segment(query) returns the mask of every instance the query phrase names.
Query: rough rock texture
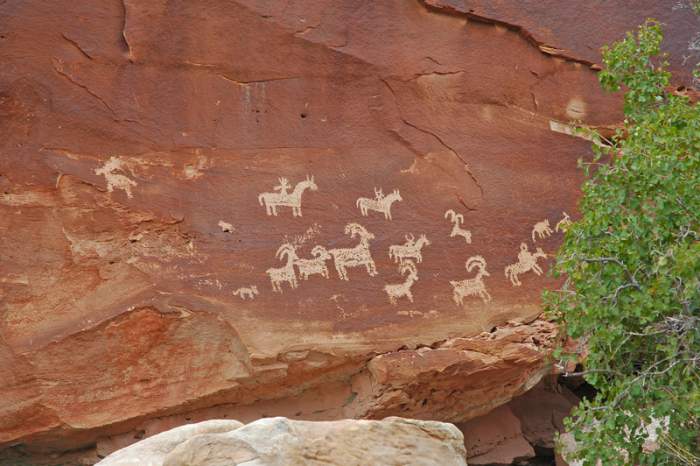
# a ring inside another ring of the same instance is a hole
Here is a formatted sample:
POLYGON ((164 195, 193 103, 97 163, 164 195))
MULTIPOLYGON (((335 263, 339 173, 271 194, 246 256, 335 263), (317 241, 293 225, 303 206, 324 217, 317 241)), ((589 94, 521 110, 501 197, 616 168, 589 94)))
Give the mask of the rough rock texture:
POLYGON ((456 425, 464 434, 468 462, 470 465, 485 464, 513 464, 536 456, 554 458, 554 439, 557 432, 564 433, 563 420, 580 399, 565 387, 548 378, 535 387, 504 405, 497 408, 487 414, 456 425))
POLYGON ((222 429, 217 433, 204 433, 212 422, 226 423, 236 421, 210 421, 190 426, 190 431, 185 433, 182 427, 155 436, 118 451, 99 462, 99 466, 226 466, 237 464, 254 466, 333 465, 343 466, 364 465, 423 465, 466 466, 464 440, 460 431, 451 424, 431 421, 422 421, 392 417, 379 421, 348 420, 328 422, 294 421, 278 417, 259 420, 238 429, 222 429))
POLYGON ((691 66, 697 58, 695 18, 683 2, 609 1, 602 9, 554 0, 533 8, 507 7, 507 2, 380 1, 167 0, 7 0, 0 5, 0 311, 0 446, 63 449, 100 445, 106 449, 185 422, 226 416, 249 420, 272 414, 309 419, 398 415, 459 422, 484 414, 535 384, 547 370, 545 361, 557 332, 538 318, 540 289, 555 282, 544 274, 562 235, 555 227, 566 211, 574 217, 580 177, 575 161, 588 153, 588 142, 564 134, 571 119, 595 126, 614 126, 620 119, 619 97, 602 94, 595 77, 596 48, 639 24, 642 15, 660 17, 674 29, 670 50, 691 66), (296 188, 308 187, 300 197, 290 194, 296 188), (399 269, 396 258, 414 262, 399 269))
POLYGON ((194 424, 187 424, 158 434, 130 445, 113 453, 105 460, 99 463, 114 466, 160 466, 167 455, 181 444, 197 436, 204 436, 228 432, 242 427, 244 424, 234 420, 210 420, 194 424))

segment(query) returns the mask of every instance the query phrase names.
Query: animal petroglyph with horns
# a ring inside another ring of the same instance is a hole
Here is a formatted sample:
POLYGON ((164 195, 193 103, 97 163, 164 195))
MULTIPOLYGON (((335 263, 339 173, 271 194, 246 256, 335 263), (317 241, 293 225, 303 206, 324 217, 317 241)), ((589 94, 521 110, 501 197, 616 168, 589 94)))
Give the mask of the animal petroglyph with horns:
POLYGON ((454 210, 450 209, 444 213, 444 218, 449 218, 451 223, 453 223, 453 227, 450 234, 450 237, 460 236, 464 238, 467 244, 471 244, 471 232, 460 227, 464 222, 464 218, 462 214, 456 213, 454 210))
POLYGON ((271 268, 266 271, 267 274, 270 278, 273 291, 282 293, 282 283, 287 282, 292 289, 297 288, 298 284, 294 267, 294 262, 298 259, 296 252, 295 247, 289 243, 283 243, 277 251, 275 257, 282 261, 285 256, 287 261, 283 267, 277 268, 271 268))
POLYGON ((384 290, 387 294, 390 302, 393 305, 397 304, 397 300, 400 298, 405 297, 411 302, 413 302, 413 296, 411 290, 411 288, 418 279, 418 275, 416 266, 414 262, 410 260, 405 260, 400 266, 400 273, 406 277, 404 283, 394 284, 389 284, 385 285, 384 290))
POLYGON ((449 281, 453 288, 453 299, 456 304, 462 305, 464 297, 473 296, 477 296, 481 298, 484 303, 491 301, 491 297, 486 288, 483 278, 490 276, 486 269, 486 260, 481 256, 472 256, 467 261, 465 265, 468 272, 477 269, 476 275, 472 278, 459 281, 449 281))
POLYGON ((352 239, 359 236, 360 241, 354 248, 341 248, 331 249, 327 252, 333 257, 337 273, 342 280, 348 280, 347 268, 365 266, 367 273, 371 276, 377 275, 377 271, 369 247, 369 241, 375 237, 372 233, 368 232, 364 227, 356 223, 351 223, 346 225, 345 230, 345 234, 349 234, 352 239))

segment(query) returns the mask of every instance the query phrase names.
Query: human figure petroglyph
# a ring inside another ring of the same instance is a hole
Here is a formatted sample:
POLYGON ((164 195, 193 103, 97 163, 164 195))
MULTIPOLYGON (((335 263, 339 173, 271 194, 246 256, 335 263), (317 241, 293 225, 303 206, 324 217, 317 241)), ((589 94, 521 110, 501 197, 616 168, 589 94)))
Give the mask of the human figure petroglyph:
POLYGON ((287 282, 290 286, 293 289, 297 288, 298 284, 294 267, 294 262, 298 259, 295 247, 289 243, 283 243, 277 251, 275 257, 282 261, 285 256, 287 261, 283 267, 277 268, 269 268, 266 272, 270 278, 273 291, 282 293, 282 283, 287 282))
POLYGON ((307 280, 310 275, 319 274, 328 279, 329 277, 329 272, 325 262, 332 257, 331 256, 324 246, 317 245, 312 249, 311 254, 315 257, 310 259, 305 259, 301 258, 294 261, 294 265, 297 266, 301 279, 307 280))
POLYGON ((343 248, 331 249, 327 252, 333 257, 336 270, 341 280, 348 280, 347 268, 358 267, 364 265, 369 275, 374 276, 378 274, 369 247, 369 241, 375 238, 373 234, 369 232, 362 226, 356 223, 351 223, 346 225, 345 230, 345 234, 349 234, 352 239, 359 235, 360 240, 359 244, 352 248, 343 248))
POLYGON ((481 298, 484 303, 491 301, 491 297, 486 288, 483 278, 491 275, 486 271, 486 260, 481 256, 472 256, 467 261, 465 265, 467 271, 471 272, 475 267, 478 271, 474 277, 465 280, 448 282, 453 286, 453 299, 456 304, 462 306, 464 297, 473 296, 477 296, 481 298))
POLYGON ((566 232, 572 223, 570 216, 565 212, 562 212, 563 217, 562 218, 556 225, 555 227, 555 231, 560 232, 566 232))
POLYGON ((126 173, 124 166, 124 162, 121 158, 113 156, 100 168, 94 170, 94 173, 98 175, 104 176, 107 183, 107 191, 111 193, 115 188, 123 190, 129 199, 133 197, 131 188, 137 185, 137 183, 121 173, 126 173))
POLYGON ((398 189, 396 189, 391 193, 387 195, 384 195, 382 189, 374 188, 375 193, 375 197, 374 199, 363 197, 358 198, 355 205, 360 209, 362 216, 368 216, 368 211, 372 210, 383 213, 385 217, 385 219, 392 220, 391 209, 392 204, 397 201, 402 201, 402 198, 398 189))
POLYGON ((451 223, 453 223, 453 227, 450 234, 450 237, 460 236, 464 238, 467 244, 471 244, 471 232, 460 227, 464 222, 464 218, 462 214, 456 213, 454 210, 450 209, 444 213, 444 218, 449 218, 451 223))
POLYGON ((241 287, 232 292, 232 294, 238 296, 243 300, 250 298, 251 300, 255 299, 255 296, 259 294, 258 290, 256 285, 252 285, 248 287, 241 287))
POLYGON ((513 286, 520 286, 521 284, 518 275, 523 274, 531 270, 540 276, 543 272, 537 263, 538 258, 546 258, 547 256, 541 248, 537 248, 534 254, 530 252, 526 243, 521 243, 518 255, 518 262, 507 266, 504 271, 506 278, 509 278, 513 286))
POLYGON ((400 264, 400 273, 406 277, 404 282, 399 284, 388 284, 384 287, 384 291, 387 293, 389 300, 392 305, 396 305, 399 298, 406 297, 411 302, 413 302, 413 296, 411 290, 411 288, 418 279, 417 269, 415 263, 411 260, 406 260, 400 264))
POLYGON ((278 179, 280 184, 272 188, 277 192, 268 192, 262 193, 258 196, 258 200, 261 206, 265 206, 267 215, 277 216, 277 207, 292 207, 293 217, 302 216, 301 206, 302 194, 307 188, 314 192, 318 189, 313 176, 310 177, 307 175, 306 179, 296 184, 294 189, 290 194, 288 191, 290 187, 289 181, 282 177, 278 179))
POLYGON ((537 235, 538 238, 541 239, 548 237, 554 232, 550 227, 549 220, 545 218, 543 221, 537 222, 534 226, 532 230, 531 236, 534 243, 536 240, 535 236, 537 235))
POLYGON ((412 234, 409 234, 405 236, 406 242, 402 245, 392 245, 389 249, 389 257, 396 262, 402 263, 407 259, 415 259, 417 263, 422 263, 422 255, 421 251, 424 246, 428 246, 431 244, 424 233, 419 238, 417 241, 412 234))

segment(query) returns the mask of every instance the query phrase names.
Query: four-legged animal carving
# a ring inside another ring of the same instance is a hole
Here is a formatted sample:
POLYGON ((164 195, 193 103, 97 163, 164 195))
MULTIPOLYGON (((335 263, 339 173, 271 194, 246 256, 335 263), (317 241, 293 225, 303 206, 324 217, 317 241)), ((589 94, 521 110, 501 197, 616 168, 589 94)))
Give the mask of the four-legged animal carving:
POLYGON ((276 251, 276 258, 281 260, 285 255, 288 261, 282 268, 271 268, 266 271, 271 281, 273 292, 278 292, 282 293, 283 291, 281 286, 283 282, 287 282, 292 289, 297 288, 298 284, 294 267, 294 262, 297 258, 295 247, 289 243, 285 243, 276 251))
POLYGON ((520 247, 520 251, 518 255, 518 262, 507 266, 504 271, 506 278, 509 278, 513 286, 520 286, 521 284, 518 275, 523 274, 531 270, 540 276, 543 272, 537 263, 538 258, 546 258, 547 256, 541 248, 537 248, 534 254, 529 251, 526 243, 521 243, 520 247))
POLYGON ((259 294, 258 290, 256 285, 252 285, 248 287, 241 287, 233 291, 233 295, 237 295, 243 300, 250 298, 251 300, 255 299, 255 296, 259 294))
POLYGON ((405 235, 406 243, 402 245, 392 245, 389 249, 389 257, 396 262, 403 263, 404 260, 409 259, 415 259, 417 263, 422 263, 422 255, 421 251, 423 247, 431 244, 425 234, 420 235, 419 239, 415 240, 413 234, 405 235))
POLYGON ((350 234, 351 239, 360 236, 360 241, 358 245, 353 248, 342 248, 332 249, 328 251, 334 260, 336 270, 339 276, 343 280, 348 280, 347 269, 364 265, 369 275, 373 276, 377 275, 377 270, 369 249, 369 241, 375 237, 372 233, 368 232, 364 227, 356 223, 351 223, 345 226, 345 234, 350 234))
POLYGON ((462 214, 457 214, 454 210, 450 209, 444 213, 444 218, 449 218, 451 223, 453 223, 453 227, 450 234, 450 237, 462 236, 465 240, 467 244, 471 244, 471 232, 460 227, 464 222, 464 218, 462 214))
POLYGON ((472 256, 467 261, 465 265, 468 272, 471 272, 474 268, 478 269, 476 275, 472 278, 459 281, 449 281, 453 288, 453 299, 455 303, 461 306, 465 297, 472 296, 477 296, 481 298, 484 303, 491 301, 491 297, 484 284, 483 277, 490 276, 486 269, 486 260, 481 256, 472 256))
POLYGON ((384 287, 384 291, 387 293, 390 303, 393 305, 397 304, 397 300, 400 298, 405 297, 411 302, 413 302, 413 297, 411 289, 414 283, 418 280, 418 276, 416 266, 414 262, 410 260, 405 260, 400 267, 400 273, 406 276, 405 281, 399 284, 388 284, 384 287))
POLYGON ((323 246, 317 245, 312 249, 311 254, 315 257, 312 259, 298 259, 293 263, 297 266, 300 276, 303 280, 307 280, 310 275, 319 274, 328 279, 329 277, 329 272, 325 262, 332 257, 323 246))
POLYGON ((542 239, 550 236, 554 231, 550 228, 549 219, 544 220, 536 223, 533 228, 532 233, 532 241, 534 242, 536 241, 535 236, 537 233, 538 238, 542 239))
POLYGON ((307 176, 306 180, 297 183, 292 193, 288 193, 289 183, 286 178, 279 178, 280 185, 273 188, 278 192, 266 192, 259 195, 258 200, 261 206, 265 206, 267 215, 277 216, 277 207, 292 207, 293 217, 302 216, 301 205, 302 194, 307 188, 315 192, 318 188, 313 177, 307 176))
POLYGON ((372 210, 383 213, 385 217, 385 219, 392 220, 391 209, 392 204, 397 201, 403 201, 398 189, 396 189, 391 193, 385 196, 381 189, 375 188, 375 197, 374 199, 363 197, 358 198, 355 205, 360 209, 362 216, 368 216, 368 210, 372 210))

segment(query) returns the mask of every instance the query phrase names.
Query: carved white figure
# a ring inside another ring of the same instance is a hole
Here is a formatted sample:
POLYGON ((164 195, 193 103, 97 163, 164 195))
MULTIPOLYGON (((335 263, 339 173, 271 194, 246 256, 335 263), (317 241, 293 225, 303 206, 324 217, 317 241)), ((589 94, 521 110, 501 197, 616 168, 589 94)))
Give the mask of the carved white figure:
POLYGON ((462 214, 456 213, 454 210, 450 209, 444 213, 444 218, 449 218, 451 223, 453 223, 453 227, 450 234, 450 237, 460 236, 464 238, 467 244, 471 244, 471 232, 460 227, 464 222, 464 218, 462 214))
POLYGON ((111 193, 115 188, 123 190, 129 198, 133 197, 131 189, 132 187, 137 185, 137 183, 119 172, 126 173, 124 166, 123 168, 124 161, 118 157, 112 157, 100 168, 94 170, 94 173, 98 175, 104 176, 107 183, 107 191, 111 193))
POLYGON ((278 192, 266 192, 259 195, 258 198, 260 204, 265 206, 267 215, 277 216, 277 207, 292 207, 293 217, 302 216, 301 206, 302 194, 307 188, 315 192, 318 188, 314 181, 314 178, 307 175, 306 179, 296 184, 294 189, 290 194, 288 191, 290 187, 289 182, 286 178, 279 178, 279 185, 272 188, 278 192))
POLYGON ((478 270, 474 277, 465 280, 448 282, 453 286, 453 299, 455 303, 461 306, 465 297, 472 296, 477 296, 481 298, 484 303, 491 301, 491 297, 486 288, 482 277, 490 276, 486 269, 486 260, 481 256, 471 256, 464 265, 469 273, 475 268, 478 270))
POLYGON ((420 235, 419 239, 415 240, 414 235, 410 234, 405 236, 406 242, 402 245, 392 245, 389 249, 389 257, 396 262, 403 263, 404 260, 409 259, 415 259, 417 263, 422 263, 422 255, 421 251, 423 247, 431 244, 425 234, 420 235))
POLYGON ((546 258, 547 256, 541 248, 537 248, 534 254, 529 251, 526 243, 521 243, 520 247, 520 251, 518 255, 518 262, 510 265, 505 268, 505 276, 510 279, 513 286, 520 286, 521 284, 518 275, 523 274, 531 270, 540 276, 543 272, 537 263, 538 258, 546 258))
POLYGON ((239 296, 243 300, 250 298, 251 300, 255 299, 255 296, 259 294, 258 290, 256 285, 252 285, 248 287, 241 287, 233 291, 233 295, 239 296))
POLYGON ((350 234, 351 239, 359 235, 360 243, 353 248, 342 248, 332 249, 328 251, 334 259, 335 267, 340 279, 348 281, 347 268, 365 266, 368 274, 373 277, 378 274, 369 247, 369 241, 375 237, 372 233, 368 232, 364 227, 356 223, 351 223, 345 226, 345 234, 350 234))
POLYGON ((411 288, 418 279, 417 269, 415 264, 412 260, 407 260, 400 265, 400 273, 406 276, 405 281, 399 284, 388 284, 384 287, 384 291, 387 293, 390 303, 396 305, 399 298, 406 297, 411 302, 413 302, 413 296, 411 290, 411 288))
POLYGON ((287 282, 292 289, 297 288, 298 284, 294 267, 294 262, 298 259, 295 248, 294 246, 288 243, 283 243, 277 251, 275 257, 282 261, 284 256, 286 256, 287 263, 282 267, 278 268, 269 268, 266 272, 270 278, 273 291, 282 293, 282 283, 287 282))
POLYGON ((297 266, 301 279, 307 280, 310 275, 319 274, 328 279, 329 277, 329 272, 325 262, 332 257, 323 246, 317 245, 312 249, 311 254, 315 257, 311 259, 298 259, 293 263, 297 266))
POLYGON ((566 232, 572 223, 570 216, 565 212, 562 212, 563 217, 562 218, 556 225, 555 227, 555 231, 560 232, 566 232))
POLYGON ((385 219, 392 220, 391 209, 392 204, 397 201, 402 201, 402 198, 398 189, 396 189, 391 193, 387 195, 384 195, 381 189, 374 188, 375 193, 375 197, 374 199, 363 197, 358 198, 355 205, 360 209, 362 216, 368 216, 368 211, 372 210, 383 213, 385 217, 385 219))
POLYGON ((531 234, 533 242, 537 241, 535 237, 536 236, 541 239, 548 237, 554 232, 550 227, 549 221, 550 220, 546 219, 536 223, 534 226, 531 234))

